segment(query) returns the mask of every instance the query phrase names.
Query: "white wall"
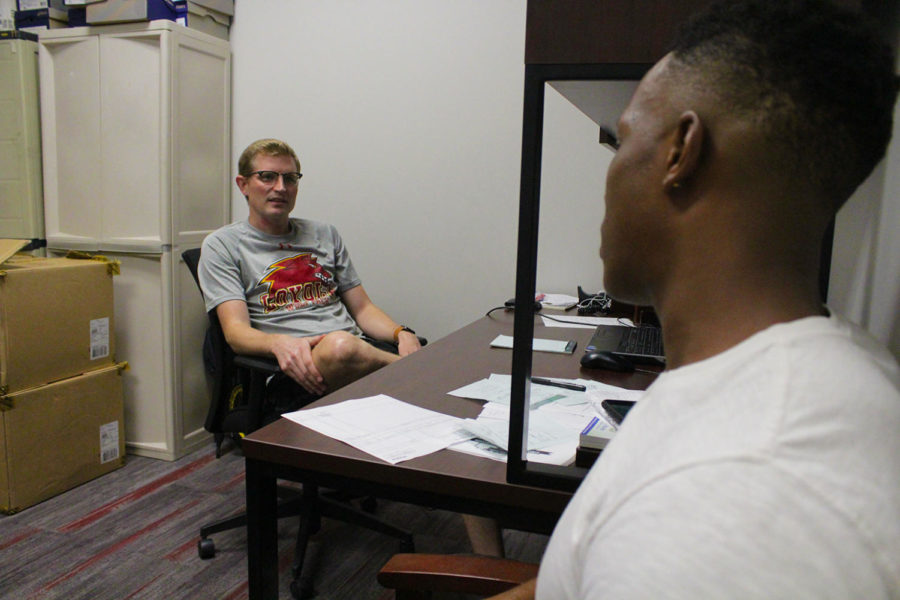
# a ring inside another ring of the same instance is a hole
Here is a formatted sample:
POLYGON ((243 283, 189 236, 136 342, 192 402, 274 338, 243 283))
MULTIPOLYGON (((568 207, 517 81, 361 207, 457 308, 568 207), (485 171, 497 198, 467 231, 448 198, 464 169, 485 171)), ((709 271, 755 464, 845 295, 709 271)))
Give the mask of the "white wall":
MULTIPOLYGON (((231 38, 234 56, 233 131, 234 162, 245 145, 261 137, 281 137, 299 153, 304 173, 295 214, 336 224, 343 235, 369 295, 391 315, 433 341, 475 319, 514 294, 515 260, 524 65, 525 0, 368 0, 269 0, 237 3, 231 38)), ((247 218, 246 201, 234 190, 233 220, 247 218)))
POLYGON ((605 211, 604 197, 606 172, 613 155, 612 151, 598 143, 598 126, 551 86, 547 83, 545 87, 544 132, 542 151, 541 196, 536 287, 538 291, 576 295, 578 285, 590 293, 602 290, 603 270, 599 255, 600 227, 605 211))
MULTIPOLYGON (((893 354, 900 360, 900 111, 895 107, 893 137, 886 158, 837 215, 831 277, 829 288, 829 305, 865 327, 889 347, 893 354)), ((886 10, 893 13, 881 22, 890 24, 896 45, 900 47, 900 21, 897 17, 898 3, 894 1, 886 10)), ((900 72, 900 56, 896 69, 900 72)))
MULTIPOLYGON (((298 150, 304 173, 295 214, 330 222, 339 226, 370 296, 393 316, 434 341, 514 295, 524 70, 525 0, 260 0, 238 2, 231 34, 233 53, 233 157, 255 138, 282 137, 298 150)), ((574 294, 577 283, 594 292, 601 286, 603 268, 596 256, 602 212, 603 182, 609 157, 596 142, 597 128, 553 90, 547 90, 547 131, 557 132, 545 137, 538 289, 574 294)), ((900 173, 883 166, 839 215, 829 303, 868 327, 900 356, 900 238, 900 173)), ((234 189, 233 220, 246 218, 246 203, 234 189)), ((896 134, 887 164, 900 165, 900 134, 896 134)))

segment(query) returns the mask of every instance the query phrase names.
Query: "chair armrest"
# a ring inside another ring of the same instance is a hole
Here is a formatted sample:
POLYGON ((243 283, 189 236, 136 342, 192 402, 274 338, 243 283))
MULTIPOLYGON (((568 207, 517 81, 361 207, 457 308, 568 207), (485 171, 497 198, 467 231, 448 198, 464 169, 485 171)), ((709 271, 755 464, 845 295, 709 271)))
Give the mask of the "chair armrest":
POLYGON ((273 358, 248 355, 235 355, 233 362, 237 366, 264 372, 270 374, 275 374, 281 372, 277 361, 273 358))
POLYGON ((382 567, 376 579, 383 586, 390 589, 472 594, 485 596, 497 594, 536 577, 538 572, 537 564, 498 558, 474 555, 407 554, 396 554, 382 567))

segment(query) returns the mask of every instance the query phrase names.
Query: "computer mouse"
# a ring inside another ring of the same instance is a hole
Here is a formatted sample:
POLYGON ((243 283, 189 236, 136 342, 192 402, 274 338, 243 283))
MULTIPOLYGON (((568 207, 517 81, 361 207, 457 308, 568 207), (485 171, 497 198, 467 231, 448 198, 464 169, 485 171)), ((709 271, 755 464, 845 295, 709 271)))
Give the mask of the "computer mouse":
POLYGON ((625 372, 633 371, 635 367, 633 363, 626 358, 604 351, 587 351, 582 357, 580 362, 582 367, 590 369, 605 369, 614 371, 625 372))

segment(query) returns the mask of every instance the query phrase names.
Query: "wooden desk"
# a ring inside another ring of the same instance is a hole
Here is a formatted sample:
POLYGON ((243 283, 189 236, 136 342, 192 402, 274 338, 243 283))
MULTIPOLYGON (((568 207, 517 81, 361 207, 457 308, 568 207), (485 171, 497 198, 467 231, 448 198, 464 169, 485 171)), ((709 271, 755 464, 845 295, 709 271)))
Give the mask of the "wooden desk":
MULTIPOLYGON (((509 528, 549 533, 572 495, 565 492, 507 484, 505 463, 447 450, 393 465, 283 418, 249 435, 242 443, 246 461, 249 590, 251 599, 277 598, 278 586, 276 524, 276 479, 281 478, 436 508, 496 518, 509 528)), ((319 406, 382 393, 419 406, 461 417, 477 417, 484 403, 448 396, 447 392, 495 373, 510 373, 512 351, 488 347, 497 334, 512 335, 513 314, 497 312, 491 317, 483 318, 397 362, 335 392, 310 405, 319 406)), ((647 388, 654 376, 641 373, 628 374, 581 370, 579 360, 592 329, 549 328, 536 323, 535 338, 577 339, 578 347, 573 355, 535 352, 532 372, 536 376, 601 379, 608 383, 634 389, 647 388)))

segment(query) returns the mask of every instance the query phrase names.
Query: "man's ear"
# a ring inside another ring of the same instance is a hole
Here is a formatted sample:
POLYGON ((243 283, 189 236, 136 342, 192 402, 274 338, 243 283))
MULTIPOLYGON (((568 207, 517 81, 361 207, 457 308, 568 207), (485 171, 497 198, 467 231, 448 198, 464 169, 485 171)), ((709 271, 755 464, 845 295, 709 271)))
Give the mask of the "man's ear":
POLYGON ((247 178, 241 175, 236 175, 235 180, 236 184, 243 195, 247 198, 247 194, 245 191, 246 185, 247 187, 248 182, 247 178))
POLYGON ((671 147, 667 157, 666 172, 663 183, 666 192, 685 186, 691 177, 698 170, 704 141, 704 125, 695 111, 686 111, 679 118, 678 125, 671 139, 671 147))

